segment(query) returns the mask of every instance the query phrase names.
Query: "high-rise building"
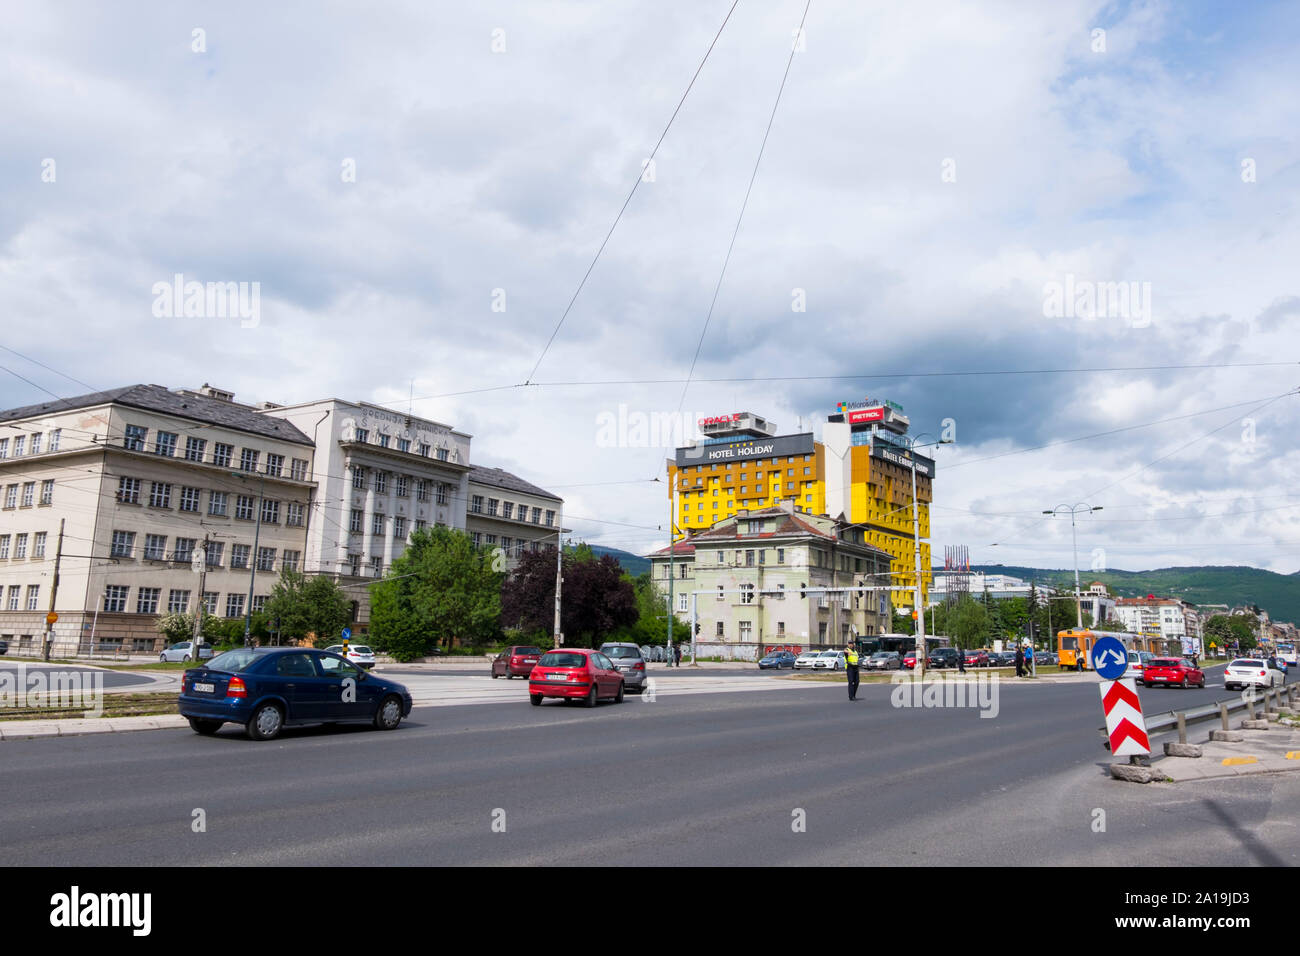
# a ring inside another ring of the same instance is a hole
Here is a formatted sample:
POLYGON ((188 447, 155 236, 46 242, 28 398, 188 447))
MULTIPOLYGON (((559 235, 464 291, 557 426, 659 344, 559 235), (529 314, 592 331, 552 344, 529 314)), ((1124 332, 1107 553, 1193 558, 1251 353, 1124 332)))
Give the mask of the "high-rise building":
POLYGON ((676 496, 677 537, 695 534, 740 511, 791 503, 796 511, 835 518, 863 530, 866 543, 887 552, 892 558, 893 604, 910 605, 916 581, 915 541, 913 522, 913 462, 921 554, 923 598, 931 586, 929 515, 935 464, 932 458, 912 453, 904 439, 910 424, 901 406, 889 401, 842 402, 824 424, 821 442, 810 432, 780 435, 774 422, 750 412, 739 412, 700 419, 701 439, 678 449, 668 463, 670 493, 676 496))

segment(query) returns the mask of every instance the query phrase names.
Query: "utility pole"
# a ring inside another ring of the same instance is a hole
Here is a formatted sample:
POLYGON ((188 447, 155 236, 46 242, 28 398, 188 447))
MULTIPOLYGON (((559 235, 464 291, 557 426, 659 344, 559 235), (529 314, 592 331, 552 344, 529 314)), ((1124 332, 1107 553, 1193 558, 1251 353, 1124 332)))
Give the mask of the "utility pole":
POLYGON ((199 575, 198 596, 192 640, 195 662, 199 660, 199 646, 202 642, 202 626, 205 607, 204 599, 206 575, 207 557, 210 535, 205 534, 202 547, 196 558, 192 563, 192 568, 198 571, 199 575), (198 567, 194 568, 195 563, 198 567))
POLYGON ((557 555, 554 616, 553 639, 553 646, 559 648, 563 643, 563 635, 561 631, 561 599, 562 577, 562 538, 563 528, 562 505, 559 511, 559 526, 557 530, 557 555))
POLYGON ((55 564, 48 611, 46 619, 47 624, 43 652, 43 660, 47 662, 50 660, 53 637, 53 625, 57 618, 55 611, 55 606, 60 573, 62 546, 64 534, 65 519, 61 518, 60 523, 59 537, 57 542, 55 564))
POLYGON ((674 556, 675 550, 674 527, 674 511, 675 497, 672 486, 672 476, 669 472, 669 530, 670 536, 668 574, 669 578, 667 608, 667 649, 666 658, 668 666, 672 666, 673 608, 674 584, 674 556))

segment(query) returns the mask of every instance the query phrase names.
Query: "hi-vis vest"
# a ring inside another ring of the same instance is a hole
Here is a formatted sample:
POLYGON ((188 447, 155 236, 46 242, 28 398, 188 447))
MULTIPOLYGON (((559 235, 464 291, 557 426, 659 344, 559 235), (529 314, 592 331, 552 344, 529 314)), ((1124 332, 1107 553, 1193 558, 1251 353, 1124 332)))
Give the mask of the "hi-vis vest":
POLYGON ((847 651, 846 658, 847 664, 851 666, 857 666, 859 662, 858 654, 854 651, 847 651))

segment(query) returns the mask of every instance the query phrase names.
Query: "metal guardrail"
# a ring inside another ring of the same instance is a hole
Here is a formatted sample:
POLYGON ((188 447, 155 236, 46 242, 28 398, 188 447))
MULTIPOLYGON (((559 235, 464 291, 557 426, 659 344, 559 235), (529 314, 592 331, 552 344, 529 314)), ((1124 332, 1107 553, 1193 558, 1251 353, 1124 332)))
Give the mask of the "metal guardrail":
MULTIPOLYGON (((1234 697, 1188 710, 1180 711, 1171 710, 1164 716, 1145 719, 1145 728, 1149 736, 1177 728, 1179 733, 1179 743, 1187 744, 1187 725, 1218 717, 1221 721, 1221 730, 1229 730, 1229 714, 1239 710, 1247 710, 1251 719, 1255 719, 1256 703, 1262 703, 1265 715, 1285 706, 1294 706, 1300 691, 1300 684, 1291 684, 1254 693, 1244 692, 1234 697)), ((1105 750, 1110 749, 1106 726, 1099 728, 1105 750)))

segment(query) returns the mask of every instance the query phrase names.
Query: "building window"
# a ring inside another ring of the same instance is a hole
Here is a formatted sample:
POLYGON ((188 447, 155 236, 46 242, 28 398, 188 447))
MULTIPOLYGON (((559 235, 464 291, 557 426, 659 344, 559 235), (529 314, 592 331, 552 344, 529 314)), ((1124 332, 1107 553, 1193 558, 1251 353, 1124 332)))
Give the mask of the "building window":
POLYGON ((125 611, 129 588, 127 586, 107 585, 105 591, 103 610, 107 613, 120 613, 125 611))
POLYGON ((308 463, 306 460, 294 458, 291 462, 291 480, 304 481, 307 479, 307 467, 308 463))
POLYGON ((717 585, 717 600, 721 602, 725 601, 724 589, 722 585, 717 585))
POLYGON ((427 443, 420 443, 418 446, 418 454, 424 457, 429 457, 430 447, 427 443))
POLYGON ((219 467, 229 467, 233 456, 234 446, 229 444, 221 443, 215 443, 214 447, 213 464, 219 467))
POLYGON ((742 643, 752 641, 753 635, 753 627, 752 622, 743 621, 739 623, 739 636, 742 643))
POLYGON ((33 558, 44 558, 46 553, 47 532, 38 532, 34 534, 33 545, 33 558))
POLYGON ((202 462, 206 445, 206 440, 192 437, 187 437, 186 442, 185 459, 189 461, 198 462, 202 462))
POLYGON ((210 592, 204 592, 203 597, 204 608, 206 613, 211 616, 216 616, 217 612, 219 596, 219 592, 214 591, 210 592))
POLYGON ((423 479, 416 479, 416 493, 417 501, 424 502, 428 500, 428 482, 423 479))
POLYGON ((555 511, 551 510, 546 510, 545 525, 549 527, 554 527, 555 511))
POLYGON ((449 457, 448 449, 444 447, 440 447, 437 452, 437 459, 441 461, 447 461, 449 457))
POLYGON ((160 431, 156 435, 154 453, 161 456, 174 458, 178 439, 178 434, 160 431))
POLYGON ((150 508, 166 509, 170 508, 170 502, 172 486, 168 483, 151 482, 150 503, 150 508))
POLYGON ((486 544, 490 547, 496 546, 497 542, 497 536, 494 534, 486 534, 486 544))
POLYGON ((301 551, 295 550, 286 550, 283 553, 282 566, 285 570, 298 571, 301 559, 301 551))
POLYGON ((427 523, 425 520, 416 518, 414 522, 414 528, 417 532, 427 527, 427 523))
POLYGON ((280 477, 283 469, 284 455, 268 453, 265 468, 265 474, 269 476, 280 477))
POLYGON ((9 438, 0 439, 0 460, 8 458, 9 438))
POLYGON ((374 490, 379 494, 386 494, 387 488, 387 478, 388 476, 386 472, 379 471, 375 473, 374 484, 374 490))
POLYGON ((741 603, 744 604, 752 604, 754 601, 754 584, 742 584, 741 603))
POLYGON ((112 557, 124 557, 128 558, 131 556, 135 534, 133 532, 117 531, 113 531, 110 555, 112 557))
POLYGON ((277 549, 265 547, 259 547, 257 554, 257 571, 273 571, 277 549))
POLYGON ((488 498, 487 503, 487 515, 492 516, 496 516, 498 513, 498 509, 499 503, 498 499, 492 498, 488 498))
POLYGON ((232 544, 232 550, 230 567, 233 569, 247 569, 249 560, 250 546, 237 544, 232 544))
POLYGON ((15 535, 15 544, 14 555, 15 559, 25 559, 27 556, 28 536, 27 532, 15 535))
POLYGON ((33 433, 31 436, 31 445, 30 454, 35 455, 40 454, 43 435, 42 433, 33 433))
POLYGON ((280 502, 277 500, 272 500, 264 499, 262 503, 261 519, 264 524, 279 524, 279 518, 280 502))
POLYGON ((251 605, 253 613, 259 613, 264 610, 267 597, 266 595, 258 595, 254 597, 251 605))
POLYGON ((8 597, 6 606, 6 610, 15 611, 19 610, 19 598, 21 589, 19 585, 10 585, 8 591, 8 597))
POLYGON ((182 491, 180 497, 179 510, 183 512, 200 512, 200 489, 191 487, 182 487, 182 491))
POLYGON ((10 535, 0 535, 0 560, 7 560, 10 555, 10 535))
POLYGON ((474 547, 480 547, 482 543, 482 535, 478 532, 471 532, 471 539, 474 547))
POLYGON ((189 563, 193 560, 194 552, 197 543, 197 539, 179 537, 175 539, 175 546, 173 554, 173 561, 180 563, 189 563))
POLYGON ((359 443, 367 443, 369 434, 368 429, 357 428, 355 432, 355 441, 359 443))
POLYGON ((375 536, 380 536, 384 535, 385 517, 383 514, 375 513, 372 517, 372 524, 371 533, 375 536))
POLYGON ((145 549, 144 556, 146 560, 161 561, 165 559, 167 537, 165 535, 147 534, 145 538, 145 549))
POLYGON ((35 481, 23 483, 22 498, 22 507, 27 508, 32 507, 34 503, 35 493, 35 481))
POLYGON ((248 495, 238 495, 236 499, 235 518, 243 520, 254 520, 254 500, 252 496, 248 495))
POLYGON ((448 504, 449 492, 449 486, 442 483, 438 483, 436 491, 436 504, 440 505, 444 505, 448 504))
POLYGON ((254 449, 245 448, 241 450, 240 470, 251 473, 256 471, 259 457, 259 451, 254 449))
POLYGON ((242 593, 227 593, 226 618, 236 618, 244 616, 245 595, 242 593))
POLYGON ((138 589, 137 600, 137 608, 136 613, 141 614, 156 614, 161 589, 156 587, 148 588, 142 587, 138 589))
POLYGON ((364 490, 366 486, 366 469, 362 466, 353 466, 352 471, 352 485, 355 490, 364 490))
POLYGON ((483 496, 477 495, 473 495, 471 501, 471 513, 480 514, 483 512, 483 496))
MULTIPOLYGON (((206 546, 206 565, 210 568, 220 567, 222 563, 224 548, 224 542, 215 542, 209 541, 206 546)), ((212 606, 211 613, 215 614, 215 598, 212 606)))
POLYGON ((304 506, 300 503, 295 503, 291 502, 287 504, 286 522, 286 526, 293 527, 298 527, 303 525, 304 521, 304 506))
POLYGON ((398 450, 405 453, 409 453, 410 449, 410 440, 402 438, 398 440, 397 444, 398 450))
POLYGON ((536 524, 540 524, 541 514, 541 509, 537 507, 532 507, 532 514, 531 523, 536 524))
POLYGON ((208 514, 211 516, 226 516, 227 512, 227 493, 214 491, 210 491, 209 496, 209 503, 208 514))
POLYGON ((398 475, 395 479, 395 487, 394 492, 396 497, 408 497, 408 477, 398 475))
POLYGON ((395 540, 405 540, 407 534, 406 527, 406 519, 403 517, 395 517, 393 524, 393 536, 395 540))
POLYGON ((361 556, 353 554, 348 556, 349 566, 349 572, 351 576, 358 577, 361 575, 361 556))
POLYGON ((388 448, 390 443, 390 436, 386 434, 380 434, 378 437, 379 446, 383 448, 388 448))
POLYGON ((355 533, 359 533, 363 531, 364 511, 357 509, 353 509, 351 513, 349 531, 355 533))
POLYGON ((14 457, 21 457, 24 455, 26 436, 18 436, 14 438, 14 457))
MULTIPOLYGON (((147 429, 141 426, 128 424, 125 428, 124 443, 125 449, 136 451, 144 451, 147 429)), ((20 454, 18 444, 22 439, 15 439, 15 455, 20 454)))
POLYGON ((511 502, 503 502, 503 517, 509 519, 513 519, 514 504, 511 502))
POLYGON ((745 565, 752 568, 755 564, 755 550, 745 550, 745 565))
POLYGON ((188 607, 191 593, 189 590, 184 590, 170 589, 167 608, 169 613, 185 613, 188 607))
POLYGON ((725 637, 724 622, 719 620, 716 624, 715 634, 718 639, 722 639, 725 637))

